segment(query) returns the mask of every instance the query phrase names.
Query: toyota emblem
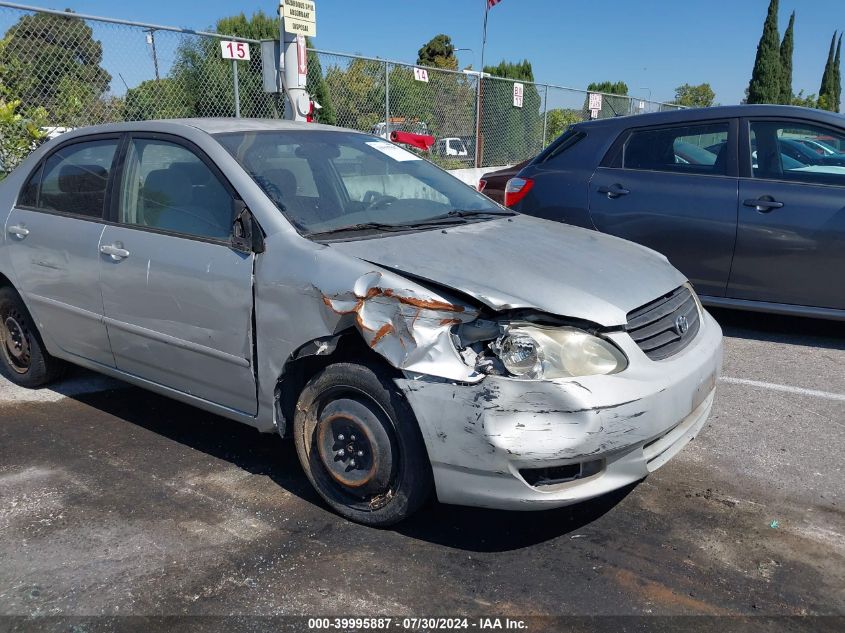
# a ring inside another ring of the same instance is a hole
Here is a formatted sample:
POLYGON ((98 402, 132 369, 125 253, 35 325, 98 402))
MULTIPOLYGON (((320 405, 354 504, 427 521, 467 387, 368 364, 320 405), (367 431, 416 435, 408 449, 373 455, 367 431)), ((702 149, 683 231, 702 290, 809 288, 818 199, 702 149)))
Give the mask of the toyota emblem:
POLYGON ((676 318, 675 323, 675 329, 678 334, 681 335, 685 334, 689 329, 689 323, 687 318, 685 315, 681 315, 676 318))

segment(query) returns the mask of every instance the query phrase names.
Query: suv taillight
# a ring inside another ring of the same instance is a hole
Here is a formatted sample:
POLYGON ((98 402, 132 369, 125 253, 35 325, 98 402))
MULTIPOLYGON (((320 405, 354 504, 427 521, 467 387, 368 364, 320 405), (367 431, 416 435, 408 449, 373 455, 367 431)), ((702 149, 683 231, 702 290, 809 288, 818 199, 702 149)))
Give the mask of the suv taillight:
POLYGON ((487 184, 487 181, 483 179, 479 179, 477 190, 480 192, 483 192, 487 184))
POLYGON ((504 199, 504 206, 511 207, 524 198, 527 193, 531 190, 534 184, 534 180, 530 178, 524 178, 516 177, 508 180, 505 188, 504 199))

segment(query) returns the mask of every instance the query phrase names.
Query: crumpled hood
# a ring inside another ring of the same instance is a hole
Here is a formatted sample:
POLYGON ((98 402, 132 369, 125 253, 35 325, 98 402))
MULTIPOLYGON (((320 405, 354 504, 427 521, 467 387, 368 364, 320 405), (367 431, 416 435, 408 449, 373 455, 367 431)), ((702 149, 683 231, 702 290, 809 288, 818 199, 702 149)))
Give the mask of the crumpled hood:
POLYGON ((628 312, 682 285, 686 279, 658 253, 630 242, 593 231, 517 214, 513 218, 473 223, 452 228, 386 236, 381 238, 332 243, 331 248, 367 261, 456 289, 497 310, 528 308, 557 315, 587 320, 606 326, 625 325, 628 312))

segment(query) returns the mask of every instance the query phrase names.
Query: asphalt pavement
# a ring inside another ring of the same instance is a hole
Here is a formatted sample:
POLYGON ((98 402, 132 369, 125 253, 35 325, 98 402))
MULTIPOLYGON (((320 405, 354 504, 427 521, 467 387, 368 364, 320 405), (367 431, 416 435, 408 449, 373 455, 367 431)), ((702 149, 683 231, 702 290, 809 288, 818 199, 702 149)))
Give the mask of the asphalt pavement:
MULTIPOLYGON (((845 323, 716 311, 725 333, 725 362, 712 417, 699 437, 664 467, 638 485, 585 504, 542 513, 508 513, 430 504, 418 516, 392 529, 376 530, 351 523, 332 514, 312 491, 296 459, 292 443, 135 388, 79 371, 53 389, 31 392, 0 382, 0 616, 287 616, 434 616, 714 616, 773 617, 776 628, 812 623, 810 630, 835 630, 845 622, 845 323)), ((0 630, 25 629, 27 621, 0 618, 0 630)))

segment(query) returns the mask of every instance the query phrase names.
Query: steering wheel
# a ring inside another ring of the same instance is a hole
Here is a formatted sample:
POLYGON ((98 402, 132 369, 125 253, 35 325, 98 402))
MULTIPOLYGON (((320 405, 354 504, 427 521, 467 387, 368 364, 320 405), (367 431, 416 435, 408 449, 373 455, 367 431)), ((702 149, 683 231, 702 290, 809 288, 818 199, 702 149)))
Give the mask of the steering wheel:
POLYGON ((372 190, 368 190, 364 195, 362 201, 366 210, 373 209, 393 202, 398 199, 394 196, 382 194, 372 190))

